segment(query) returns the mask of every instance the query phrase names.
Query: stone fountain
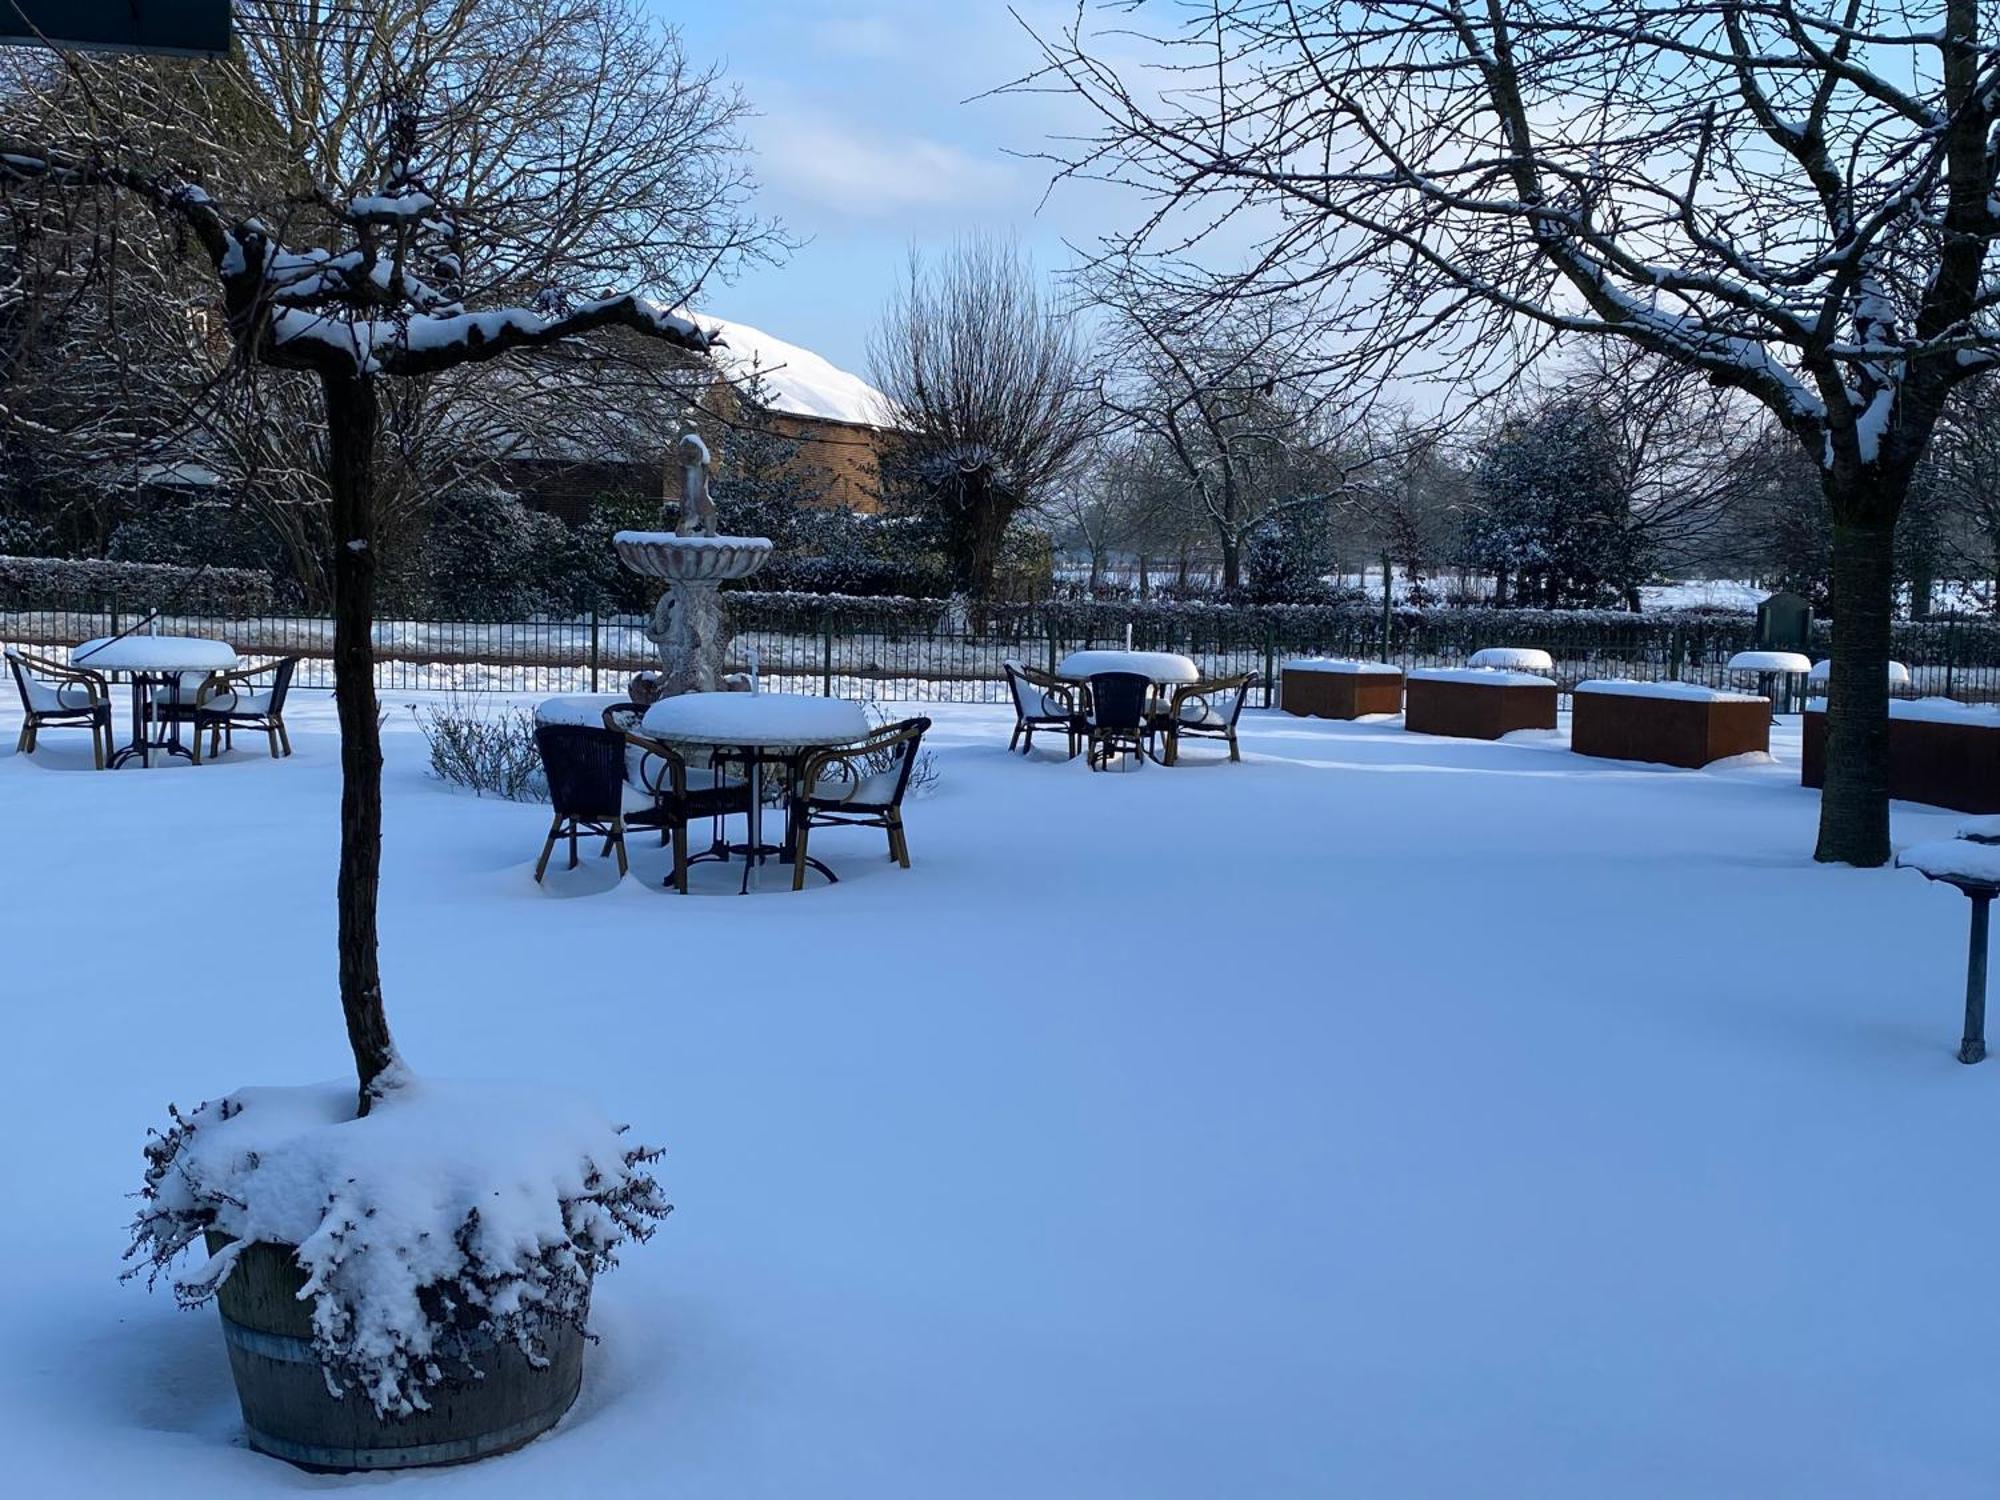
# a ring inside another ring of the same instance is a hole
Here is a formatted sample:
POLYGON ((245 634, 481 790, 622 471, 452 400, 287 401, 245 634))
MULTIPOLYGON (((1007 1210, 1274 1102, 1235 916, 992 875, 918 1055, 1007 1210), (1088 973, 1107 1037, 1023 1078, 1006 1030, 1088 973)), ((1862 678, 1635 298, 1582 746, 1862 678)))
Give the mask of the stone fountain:
POLYGON ((721 582, 753 576, 770 558, 773 543, 767 538, 717 535, 715 503, 709 491, 710 455, 701 437, 691 429, 681 435, 676 449, 685 477, 680 521, 674 533, 625 531, 615 534, 613 544, 621 563, 639 574, 664 580, 668 586, 654 608, 646 634, 660 652, 664 672, 659 696, 718 689, 728 635, 718 594, 721 582))

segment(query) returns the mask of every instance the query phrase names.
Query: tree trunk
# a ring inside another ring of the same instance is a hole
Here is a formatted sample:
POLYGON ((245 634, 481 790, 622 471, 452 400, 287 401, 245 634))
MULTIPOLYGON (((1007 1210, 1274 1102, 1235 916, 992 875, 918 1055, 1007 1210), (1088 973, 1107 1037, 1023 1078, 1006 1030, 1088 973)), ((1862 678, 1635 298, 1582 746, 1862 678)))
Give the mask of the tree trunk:
POLYGON ((1883 865, 1890 856, 1888 795, 1889 767, 1887 663, 1890 655, 1894 580, 1894 525, 1834 520, 1832 578, 1833 632, 1828 698, 1826 767, 1816 859, 1868 867, 1883 865))
POLYGON ((1234 592, 1240 585, 1240 545, 1233 536, 1225 532, 1220 539, 1222 578, 1222 586, 1225 591, 1234 592))
POLYGON ((1505 608, 1508 604, 1509 571, 1503 568, 1496 571, 1493 603, 1495 608, 1505 608))
POLYGON ((370 380, 328 373, 322 380, 329 427, 334 615, 333 669, 342 758, 341 838, 337 896, 339 987, 359 1084, 359 1114, 367 1115, 381 1076, 396 1062, 383 1005, 378 962, 377 915, 381 842, 381 748, 372 641, 376 579, 374 463, 379 417, 377 393, 370 380))

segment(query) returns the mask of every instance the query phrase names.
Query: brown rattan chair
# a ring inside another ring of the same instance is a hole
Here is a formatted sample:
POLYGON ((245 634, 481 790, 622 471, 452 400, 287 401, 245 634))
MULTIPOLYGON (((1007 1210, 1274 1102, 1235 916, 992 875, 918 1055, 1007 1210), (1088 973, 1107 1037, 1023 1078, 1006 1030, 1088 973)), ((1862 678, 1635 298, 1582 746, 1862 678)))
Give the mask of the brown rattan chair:
POLYGON ((1087 719, 1082 709, 1083 690, 1080 685, 1062 681, 1051 674, 1010 661, 1002 664, 1017 717, 1009 745, 1010 751, 1019 748, 1024 755, 1032 751, 1032 734, 1038 729, 1062 732, 1066 737, 1069 758, 1075 758, 1080 749, 1087 719))
POLYGON ((23 705, 24 721, 16 750, 27 755, 35 751, 41 729, 84 727, 91 732, 95 768, 104 769, 112 743, 111 706, 108 683, 102 674, 61 664, 9 648, 5 654, 23 705))
MULTIPOLYGON (((688 892, 688 866, 704 858, 726 858, 729 851, 723 835, 723 819, 732 814, 749 815, 751 790, 748 781, 728 778, 718 766, 706 771, 691 769, 679 751, 665 742, 628 731, 622 735, 627 757, 638 754, 637 767, 628 773, 637 777, 637 789, 648 799, 650 807, 625 815, 625 826, 659 828, 663 843, 671 840, 673 853, 672 886, 683 895, 688 892), (715 835, 709 849, 700 854, 689 855, 689 825, 704 818, 715 820, 715 835)), ((623 704, 606 711, 607 723, 623 704)))
POLYGON ((832 881, 833 872, 808 856, 809 833, 813 827, 856 826, 881 828, 887 832, 890 857, 906 870, 911 866, 902 816, 902 804, 919 758, 922 738, 933 722, 920 716, 887 726, 856 744, 818 750, 805 757, 793 803, 793 890, 803 889, 807 867, 819 868, 832 881))
POLYGON ((1201 681, 1179 687, 1157 728, 1163 739, 1162 765, 1176 765, 1182 736, 1225 739, 1232 763, 1241 761, 1236 726, 1256 674, 1246 673, 1231 678, 1201 681))
POLYGON ((262 730, 268 736, 271 758, 293 754, 283 717, 284 706, 299 658, 288 657, 253 668, 215 674, 197 690, 193 707, 195 763, 200 764, 202 735, 205 730, 210 738, 210 756, 216 755, 225 742, 233 749, 233 727, 262 730), (260 691, 252 685, 269 673, 271 681, 260 691))

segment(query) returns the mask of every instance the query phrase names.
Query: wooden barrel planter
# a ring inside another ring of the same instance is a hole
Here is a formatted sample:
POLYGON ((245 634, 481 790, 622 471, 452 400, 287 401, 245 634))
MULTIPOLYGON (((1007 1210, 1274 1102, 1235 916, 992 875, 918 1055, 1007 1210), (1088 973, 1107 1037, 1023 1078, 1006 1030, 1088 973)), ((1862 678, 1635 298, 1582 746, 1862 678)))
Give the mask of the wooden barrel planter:
POLYGON ((1280 707, 1294 715, 1346 720, 1377 714, 1393 715, 1402 711, 1403 672, 1386 664, 1346 660, 1302 658, 1285 661, 1281 666, 1280 707))
POLYGON ((1428 669, 1409 672, 1406 685, 1405 730, 1437 735, 1493 740, 1520 729, 1555 729, 1557 721, 1557 686, 1553 680, 1533 674, 1487 669, 1428 669))
POLYGON ((1653 683, 1595 680, 1578 683, 1572 693, 1571 747, 1576 753, 1605 758, 1648 762, 1695 769, 1739 754, 1769 751, 1770 701, 1763 697, 1674 682, 1653 683))
MULTIPOLYGON (((1973 813, 2000 813, 2000 709, 1942 699, 1892 700, 1889 705, 1890 797, 1973 813)), ((1827 731, 1824 700, 1811 700, 1802 719, 1802 786, 1824 787, 1827 731)))
MULTIPOLYGON (((401 1419, 380 1417, 364 1392, 331 1395, 311 1343, 311 1303, 297 1298, 306 1281, 290 1248, 258 1243, 245 1250, 217 1296, 229 1358, 251 1447, 309 1470, 335 1472, 399 1469, 470 1462, 516 1449, 552 1427, 569 1410, 581 1388, 584 1337, 580 1329, 560 1322, 544 1336, 549 1363, 538 1370, 514 1344, 489 1341, 471 1356, 483 1379, 437 1386, 426 1393, 431 1407, 401 1419)), ((210 1236, 211 1251, 226 1241, 210 1236)))

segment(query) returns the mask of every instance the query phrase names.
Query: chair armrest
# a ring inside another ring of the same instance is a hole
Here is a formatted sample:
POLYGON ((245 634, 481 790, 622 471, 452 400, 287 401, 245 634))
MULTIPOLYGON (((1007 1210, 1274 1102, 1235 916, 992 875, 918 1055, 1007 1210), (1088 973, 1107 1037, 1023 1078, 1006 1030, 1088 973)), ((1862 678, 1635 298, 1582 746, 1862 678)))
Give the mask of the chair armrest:
MULTIPOLYGON (((683 797, 687 794, 687 769, 685 760, 679 752, 664 742, 626 730, 624 737, 626 745, 641 750, 646 758, 659 760, 666 770, 668 781, 664 794, 683 797)), ((654 796, 662 795, 663 791, 656 778, 647 774, 646 762, 642 759, 640 774, 641 786, 654 796)))
POLYGON ((75 684, 85 687, 93 704, 110 701, 110 690, 107 677, 99 671, 65 664, 24 652, 9 652, 12 658, 39 676, 54 679, 59 686, 75 684))

